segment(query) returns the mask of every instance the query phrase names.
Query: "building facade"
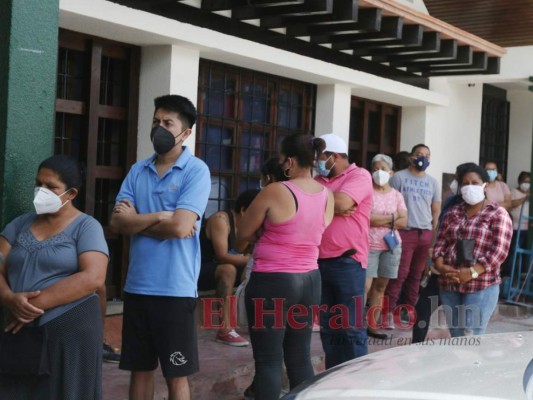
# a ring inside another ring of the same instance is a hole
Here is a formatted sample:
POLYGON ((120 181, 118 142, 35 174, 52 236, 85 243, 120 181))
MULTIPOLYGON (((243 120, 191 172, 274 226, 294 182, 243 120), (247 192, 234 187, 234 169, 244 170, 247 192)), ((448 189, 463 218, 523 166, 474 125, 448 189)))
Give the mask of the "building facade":
MULTIPOLYGON (((6 97, 0 104, 0 131, 4 155, 2 166, 2 225, 31 205, 32 176, 39 161, 52 153, 69 154, 81 160, 86 172, 86 184, 78 205, 106 225, 121 181, 133 161, 148 157, 153 151, 149 136, 155 96, 170 93, 185 95, 198 105, 199 117, 195 132, 185 143, 210 166, 213 183, 207 214, 227 207, 241 190, 258 186, 261 162, 276 153, 279 142, 288 134, 306 133, 317 135, 334 132, 349 142, 351 160, 367 167, 374 154, 409 150, 414 144, 425 143, 433 150, 429 173, 441 181, 461 162, 497 159, 510 186, 515 186, 519 171, 530 170, 533 123, 533 93, 528 91, 529 77, 533 75, 533 45, 502 48, 431 17, 422 0, 298 1, 140 1, 71 0, 39 1, 45 23, 33 33, 32 22, 20 22, 23 16, 35 12, 12 0, 6 3, 2 32, 11 39, 9 47, 2 48, 2 53, 11 60, 0 64, 6 73, 0 89, 6 97), (19 120, 23 114, 16 96, 23 98, 40 128, 29 141, 21 139, 19 120), (38 106, 27 93, 13 93, 9 88, 30 74, 38 80, 22 91, 41 90, 38 106), (43 36, 43 31, 56 41, 51 44, 18 43, 29 35, 43 36), (23 57, 32 57, 32 71, 16 70, 27 62, 23 57), (39 150, 19 149, 37 142, 39 150), (23 167, 27 170, 18 177, 13 172, 23 167), (6 18, 13 22, 10 29, 5 27, 6 18)), ((119 296, 127 258, 127 241, 106 231, 112 254, 108 283, 111 296, 119 296)))

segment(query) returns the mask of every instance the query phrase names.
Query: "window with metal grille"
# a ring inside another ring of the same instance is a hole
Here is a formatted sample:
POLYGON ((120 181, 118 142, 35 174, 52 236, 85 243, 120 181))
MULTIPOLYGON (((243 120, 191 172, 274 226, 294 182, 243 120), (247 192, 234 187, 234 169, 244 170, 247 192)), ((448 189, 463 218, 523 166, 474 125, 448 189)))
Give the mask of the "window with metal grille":
POLYGON ((78 160, 85 168, 85 182, 75 202, 79 209, 95 217, 103 226, 110 253, 110 259, 106 281, 108 297, 119 297, 127 269, 128 245, 126 239, 111 232, 107 227, 113 206, 122 181, 135 158, 136 139, 137 133, 136 120, 138 104, 138 82, 141 50, 137 47, 60 29, 59 36, 55 136, 54 154, 67 154, 78 160))
POLYGON ((480 143, 480 157, 479 161, 482 166, 487 162, 495 162, 504 180, 506 180, 509 136, 509 124, 510 104, 506 98, 506 90, 485 84, 483 88, 482 113, 480 143))
POLYGON ((302 82, 262 73, 216 62, 201 60, 199 81, 196 155, 205 161, 210 169, 212 177, 212 188, 206 213, 206 217, 219 210, 228 209, 239 193, 247 189, 259 187, 260 171, 262 164, 270 157, 278 153, 279 144, 284 137, 291 134, 313 134, 316 94, 316 86, 302 82))

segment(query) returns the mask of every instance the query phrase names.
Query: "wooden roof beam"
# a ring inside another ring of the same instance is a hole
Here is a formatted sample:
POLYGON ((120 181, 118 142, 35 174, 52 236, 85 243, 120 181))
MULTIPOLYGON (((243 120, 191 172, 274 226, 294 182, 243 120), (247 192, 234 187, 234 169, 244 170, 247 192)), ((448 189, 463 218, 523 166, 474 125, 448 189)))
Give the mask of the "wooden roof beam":
POLYGON ((260 18, 261 27, 270 29, 277 28, 291 27, 303 25, 306 26, 312 24, 328 24, 345 23, 353 22, 358 20, 358 11, 357 0, 335 0, 333 3, 332 13, 292 16, 273 15, 260 18))
MULTIPOLYGON (((411 55, 421 53, 437 52, 440 51, 441 37, 438 32, 425 32, 422 39, 422 43, 420 45, 412 46, 390 47, 378 47, 366 49, 368 55, 375 57, 391 55, 399 55, 404 54, 411 55)), ((355 50, 354 48, 354 55, 359 55, 355 50)))
POLYGON ((370 49, 383 48, 393 48, 406 47, 421 46, 423 41, 424 32, 422 26, 418 25, 403 25, 400 38, 396 39, 386 39, 375 37, 362 35, 347 42, 333 44, 332 48, 341 50, 342 49, 352 49, 354 55, 363 56, 371 55, 370 49))
POLYGON ((378 62, 389 62, 391 66, 398 66, 393 64, 408 61, 413 61, 417 60, 421 61, 432 60, 454 60, 457 56, 457 41, 449 39, 441 41, 440 45, 437 49, 433 50, 414 52, 407 54, 398 54, 373 56, 371 60, 378 62))
POLYGON ((357 21, 331 24, 306 25, 288 26, 286 31, 288 36, 311 36, 311 41, 318 41, 320 37, 326 37, 332 35, 344 33, 349 33, 365 31, 371 31, 375 32, 379 30, 382 22, 381 15, 381 11, 376 9, 369 9, 359 13, 357 21))
POLYGON ((275 15, 280 16, 291 16, 314 14, 331 14, 333 9, 333 0, 307 0, 301 4, 277 5, 273 5, 269 7, 263 7, 251 5, 231 8, 232 18, 240 20, 257 19, 262 17, 275 15))
POLYGON ((451 76, 456 75, 489 74, 498 74, 500 69, 500 57, 488 57, 487 62, 485 68, 468 67, 464 68, 459 67, 459 68, 432 68, 428 71, 421 74, 424 76, 451 76))
MULTIPOLYGON (((436 60, 438 59, 424 60, 394 61, 390 63, 391 66, 400 67, 407 67, 408 71, 415 72, 419 72, 432 66, 465 66, 472 65, 474 52, 470 46, 459 46, 457 50, 457 54, 455 58, 436 60)), ((478 53, 482 55, 487 53, 478 53)))
POLYGON ((229 10, 235 7, 248 5, 259 6, 293 5, 302 4, 306 1, 304 0, 239 0, 202 0, 201 5, 201 9, 207 11, 216 11, 229 10))
POLYGON ((398 17, 386 17, 381 19, 381 24, 374 27, 367 27, 351 33, 333 33, 321 35, 311 35, 311 42, 320 43, 325 43, 350 42, 359 39, 372 37, 374 41, 383 40, 392 40, 399 39, 402 34, 402 19, 398 17))
POLYGON ((506 50, 496 45, 470 33, 462 30, 441 20, 415 10, 407 6, 402 5, 394 0, 359 0, 359 5, 361 8, 370 7, 376 7, 383 10, 384 15, 391 15, 400 16, 405 19, 404 23, 411 23, 423 25, 428 30, 438 31, 444 39, 454 39, 461 45, 467 45, 472 46, 475 51, 484 51, 493 57, 502 57, 506 52, 506 50))

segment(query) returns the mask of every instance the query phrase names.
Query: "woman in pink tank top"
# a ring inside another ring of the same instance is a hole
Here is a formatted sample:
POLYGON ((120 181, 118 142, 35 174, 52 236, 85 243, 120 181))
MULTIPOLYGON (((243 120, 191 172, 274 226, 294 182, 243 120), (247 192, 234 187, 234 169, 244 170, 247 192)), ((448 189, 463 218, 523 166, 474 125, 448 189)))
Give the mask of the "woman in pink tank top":
POLYGON ((256 241, 252 273, 246 289, 245 300, 256 371, 254 382, 255 399, 260 400, 278 399, 281 389, 281 366, 284 357, 291 389, 314 375, 310 355, 310 345, 312 330, 312 315, 320 300, 320 275, 317 264, 318 250, 322 234, 333 218, 334 201, 332 193, 312 178, 312 170, 316 160, 325 147, 324 140, 308 135, 290 135, 283 140, 280 151, 280 162, 288 181, 270 184, 258 195, 247 210, 238 227, 238 237, 244 240, 256 241))

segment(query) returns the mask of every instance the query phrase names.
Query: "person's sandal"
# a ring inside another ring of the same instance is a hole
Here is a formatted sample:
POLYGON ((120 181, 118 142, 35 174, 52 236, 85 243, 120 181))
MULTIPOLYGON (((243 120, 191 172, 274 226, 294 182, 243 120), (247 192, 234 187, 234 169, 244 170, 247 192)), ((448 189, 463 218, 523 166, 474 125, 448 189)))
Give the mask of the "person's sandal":
POLYGON ((104 342, 103 345, 103 361, 113 363, 118 363, 120 362, 120 358, 121 356, 117 349, 114 348, 104 342))

